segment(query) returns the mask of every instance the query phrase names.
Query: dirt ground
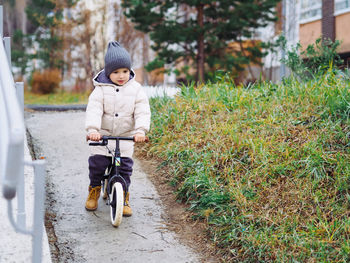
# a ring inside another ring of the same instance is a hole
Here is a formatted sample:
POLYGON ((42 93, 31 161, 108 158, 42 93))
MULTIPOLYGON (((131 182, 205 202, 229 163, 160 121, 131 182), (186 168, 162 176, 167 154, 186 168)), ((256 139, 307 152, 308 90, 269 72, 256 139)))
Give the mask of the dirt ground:
POLYGON ((160 161, 152 159, 148 160, 142 153, 141 149, 136 148, 136 156, 141 163, 144 170, 155 187, 161 199, 163 205, 166 212, 163 218, 167 223, 168 228, 176 233, 181 242, 195 250, 201 257, 202 262, 222 262, 216 252, 215 246, 208 236, 206 223, 202 221, 193 219, 193 214, 188 209, 188 205, 178 201, 175 196, 174 189, 165 178, 166 178, 165 171, 161 171, 157 168, 160 161))

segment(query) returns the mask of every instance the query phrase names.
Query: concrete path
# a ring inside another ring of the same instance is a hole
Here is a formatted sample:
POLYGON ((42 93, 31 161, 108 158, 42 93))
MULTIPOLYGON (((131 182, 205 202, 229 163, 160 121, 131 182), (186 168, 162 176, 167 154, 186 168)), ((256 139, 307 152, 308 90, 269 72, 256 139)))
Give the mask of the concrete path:
POLYGON ((88 191, 88 161, 89 151, 85 139, 84 123, 85 119, 85 112, 56 112, 26 113, 26 124, 36 149, 36 155, 42 155, 47 159, 48 179, 47 183, 48 203, 48 214, 52 219, 53 227, 57 240, 54 245, 57 262, 143 262, 165 262, 169 263, 192 262, 199 262, 200 257, 184 245, 180 244, 174 233, 170 232, 167 228, 162 217, 163 212, 159 197, 154 187, 140 167, 140 163, 136 159, 132 178, 130 202, 134 213, 132 217, 123 219, 122 225, 115 229, 111 224, 109 217, 109 207, 100 199, 98 211, 90 212, 85 210, 84 206, 88 191))

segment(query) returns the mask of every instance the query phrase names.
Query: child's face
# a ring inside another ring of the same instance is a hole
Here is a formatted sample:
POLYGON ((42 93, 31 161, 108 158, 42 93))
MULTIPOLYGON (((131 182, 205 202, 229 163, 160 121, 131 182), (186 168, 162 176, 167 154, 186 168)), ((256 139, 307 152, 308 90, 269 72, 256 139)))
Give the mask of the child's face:
POLYGON ((117 69, 111 73, 109 77, 110 77, 111 81, 116 84, 122 86, 120 85, 124 85, 127 81, 128 82, 130 75, 130 70, 127 68, 119 68, 121 69, 117 69))

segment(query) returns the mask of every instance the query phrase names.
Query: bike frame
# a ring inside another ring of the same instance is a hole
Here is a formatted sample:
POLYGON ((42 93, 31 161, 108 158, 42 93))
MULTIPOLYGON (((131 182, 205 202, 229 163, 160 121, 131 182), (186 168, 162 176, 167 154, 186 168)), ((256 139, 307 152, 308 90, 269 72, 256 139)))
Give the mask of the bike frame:
POLYGON ((109 197, 109 193, 110 195, 112 185, 116 182, 120 182, 122 184, 124 191, 124 198, 125 198, 128 191, 128 187, 123 177, 120 175, 119 171, 119 167, 121 163, 120 142, 119 144, 120 140, 130 140, 134 141, 134 137, 129 137, 107 136, 102 136, 102 140, 99 142, 90 142, 89 145, 94 146, 105 146, 108 150, 108 151, 112 156, 112 161, 111 166, 107 168, 107 173, 104 175, 103 180, 107 179, 107 192, 109 197), (109 140, 113 140, 117 143, 115 148, 114 153, 109 149, 107 145, 109 140))

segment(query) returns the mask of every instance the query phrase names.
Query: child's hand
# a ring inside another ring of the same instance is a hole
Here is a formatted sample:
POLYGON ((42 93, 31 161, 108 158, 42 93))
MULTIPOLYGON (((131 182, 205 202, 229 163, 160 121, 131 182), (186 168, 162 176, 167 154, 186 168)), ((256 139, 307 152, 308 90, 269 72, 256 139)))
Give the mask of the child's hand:
POLYGON ((88 135, 88 139, 93 141, 97 141, 101 140, 101 136, 100 133, 96 132, 93 132, 88 135))
POLYGON ((145 142, 146 140, 146 136, 141 133, 137 133, 136 135, 135 133, 134 140, 136 142, 145 142))

